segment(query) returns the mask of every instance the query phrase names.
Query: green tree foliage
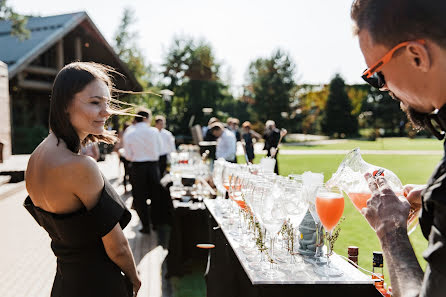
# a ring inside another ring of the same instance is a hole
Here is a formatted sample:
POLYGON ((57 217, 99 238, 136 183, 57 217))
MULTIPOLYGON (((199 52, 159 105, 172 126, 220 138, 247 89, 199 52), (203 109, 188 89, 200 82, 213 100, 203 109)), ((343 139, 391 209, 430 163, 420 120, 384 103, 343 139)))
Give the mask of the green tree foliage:
POLYGON ((11 35, 16 36, 21 40, 28 39, 30 35, 30 31, 26 27, 28 19, 26 16, 21 15, 17 13, 8 5, 6 0, 0 0, 0 20, 7 20, 12 22, 12 28, 11 35))
POLYGON ((296 106, 296 116, 299 121, 300 130, 298 127, 296 130, 305 134, 321 134, 321 116, 324 109, 326 105, 328 94, 328 85, 311 85, 305 84, 297 86, 295 96, 297 101, 294 105, 296 106))
POLYGON ((334 78, 331 80, 329 88, 329 93, 322 119, 322 131, 326 134, 332 136, 352 136, 358 133, 358 125, 357 118, 352 113, 353 108, 350 100, 346 92, 346 89, 344 81, 337 73, 334 78))
POLYGON ((404 126, 407 121, 406 115, 401 110, 398 101, 392 99, 387 92, 382 92, 372 87, 368 86, 368 94, 364 99, 362 104, 361 113, 359 116, 361 126, 371 128, 375 130, 384 129, 386 135, 390 136, 395 135, 405 135, 404 126), (402 132, 400 129, 400 124, 402 127, 402 132))
POLYGON ((129 8, 125 8, 121 22, 115 34, 115 42, 114 47, 120 59, 126 63, 129 69, 135 76, 138 81, 144 89, 151 86, 151 75, 152 73, 150 65, 146 62, 138 46, 137 47, 138 34, 134 31, 132 31, 132 26, 135 22, 134 11, 129 8))
MULTIPOLYGON (((127 66, 143 89, 143 91, 151 91, 156 92, 160 91, 152 85, 152 70, 150 64, 147 63, 140 49, 137 44, 138 35, 132 28, 135 22, 134 11, 129 8, 125 8, 121 22, 115 34, 114 41, 114 48, 119 57, 127 66)), ((144 94, 142 95, 127 95, 120 99, 145 108, 150 108, 154 114, 164 113, 164 105, 160 97, 149 94, 144 94)), ((119 123, 114 123, 115 126, 121 126, 126 122, 131 121, 133 117, 129 116, 121 116, 112 118, 117 121, 118 119, 119 123)))
POLYGON ((220 66, 216 61, 211 45, 205 41, 196 41, 192 39, 183 37, 175 38, 166 55, 163 65, 162 75, 164 79, 164 86, 175 93, 172 103, 172 107, 167 115, 172 129, 179 134, 189 134, 189 123, 206 125, 209 116, 204 115, 202 109, 206 107, 211 107, 216 112, 220 103, 224 101, 227 102, 233 100, 232 96, 229 92, 227 86, 223 83, 219 77, 219 70, 220 66))
POLYGON ((260 58, 251 63, 249 67, 249 85, 252 86, 252 94, 248 95, 254 99, 253 108, 258 120, 263 122, 267 120, 274 120, 278 127, 288 127, 288 119, 291 110, 290 105, 292 93, 295 83, 293 78, 295 69, 295 65, 283 50, 276 50, 270 58, 260 58))

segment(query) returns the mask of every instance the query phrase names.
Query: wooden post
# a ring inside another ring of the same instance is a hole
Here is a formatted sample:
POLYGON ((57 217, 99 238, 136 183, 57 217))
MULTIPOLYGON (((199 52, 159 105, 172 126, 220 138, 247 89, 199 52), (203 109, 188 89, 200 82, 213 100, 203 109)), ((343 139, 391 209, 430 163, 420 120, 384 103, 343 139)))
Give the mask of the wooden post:
POLYGON ((63 43, 63 39, 59 40, 56 46, 56 66, 58 70, 62 69, 64 65, 64 54, 63 43))
POLYGON ((11 119, 10 115, 11 109, 10 105, 9 88, 8 70, 7 65, 0 61, 0 142, 3 143, 2 152, 2 161, 8 158, 11 154, 11 119))
POLYGON ((75 60, 78 61, 82 61, 82 49, 81 38, 78 36, 74 38, 74 42, 75 60))

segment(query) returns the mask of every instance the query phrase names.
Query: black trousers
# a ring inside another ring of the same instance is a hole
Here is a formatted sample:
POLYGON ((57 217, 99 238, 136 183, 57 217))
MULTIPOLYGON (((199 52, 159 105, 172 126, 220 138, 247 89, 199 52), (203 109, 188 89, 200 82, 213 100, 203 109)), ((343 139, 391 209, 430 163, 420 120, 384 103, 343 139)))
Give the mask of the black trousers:
POLYGON ((132 194, 134 201, 134 206, 141 221, 143 228, 148 230, 150 227, 150 210, 146 200, 151 198, 152 204, 156 204, 160 197, 160 174, 158 161, 149 161, 147 162, 130 162, 130 182, 132 185, 132 194))
POLYGON ((165 173, 167 166, 167 155, 168 154, 159 156, 159 160, 160 176, 162 177, 164 176, 166 172, 165 173))
POLYGON ((120 161, 123 163, 124 167, 124 174, 123 183, 125 191, 127 191, 127 182, 129 178, 129 161, 122 156, 120 156, 120 161))

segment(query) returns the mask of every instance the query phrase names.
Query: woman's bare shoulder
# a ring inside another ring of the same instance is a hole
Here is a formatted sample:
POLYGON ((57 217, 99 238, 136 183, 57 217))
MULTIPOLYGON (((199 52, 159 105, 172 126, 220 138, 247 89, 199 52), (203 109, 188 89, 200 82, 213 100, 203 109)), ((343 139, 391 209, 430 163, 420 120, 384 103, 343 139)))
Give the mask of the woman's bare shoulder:
POLYGON ((65 167, 63 171, 67 173, 66 179, 69 183, 68 186, 73 193, 77 196, 88 209, 92 208, 95 205, 104 186, 104 181, 101 173, 96 163, 92 158, 87 156, 78 155, 74 157, 63 166, 65 167))

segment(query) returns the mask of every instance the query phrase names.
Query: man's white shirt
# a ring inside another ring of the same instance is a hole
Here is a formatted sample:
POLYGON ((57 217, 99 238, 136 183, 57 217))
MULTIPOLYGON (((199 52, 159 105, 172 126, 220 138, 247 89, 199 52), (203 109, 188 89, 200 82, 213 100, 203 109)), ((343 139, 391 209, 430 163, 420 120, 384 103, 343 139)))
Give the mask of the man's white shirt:
POLYGON ((234 161, 236 157, 236 138, 233 132, 229 131, 228 129, 224 129, 222 135, 218 138, 217 142, 216 151, 216 158, 223 158, 228 161, 234 161))
POLYGON ((176 151, 175 143, 175 139, 172 133, 164 128, 159 131, 161 137, 162 143, 162 147, 160 155, 167 155, 171 153, 176 151))
POLYGON ((125 155, 126 159, 132 162, 158 161, 162 148, 162 142, 160 134, 157 128, 151 127, 145 122, 140 122, 133 125, 126 129, 123 136, 125 155))

